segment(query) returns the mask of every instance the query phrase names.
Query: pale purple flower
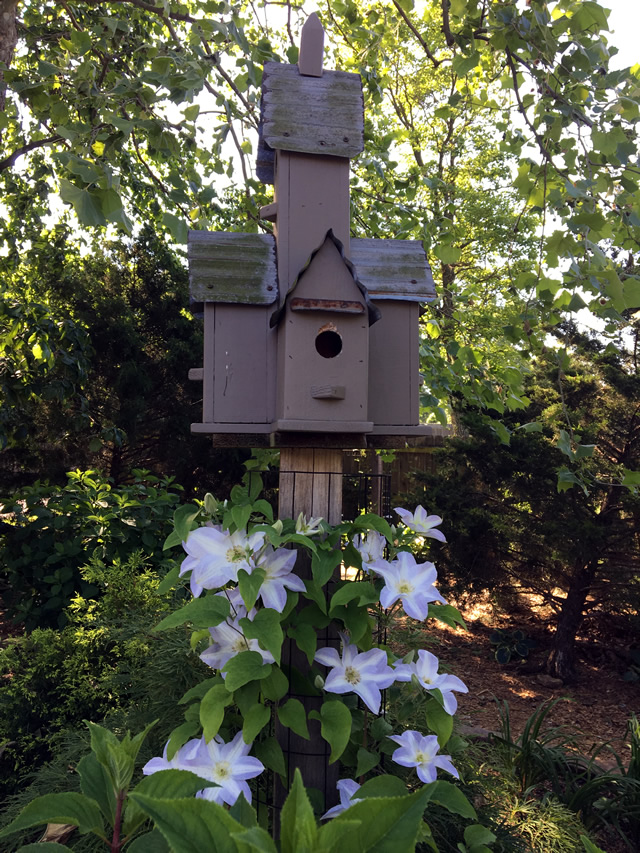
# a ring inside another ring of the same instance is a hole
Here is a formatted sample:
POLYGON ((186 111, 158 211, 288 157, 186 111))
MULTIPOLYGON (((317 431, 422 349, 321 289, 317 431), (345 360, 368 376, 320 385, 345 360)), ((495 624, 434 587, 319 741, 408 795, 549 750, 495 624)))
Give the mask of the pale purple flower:
POLYGON ((427 618, 429 603, 436 601, 447 603, 434 586, 438 574, 432 562, 418 564, 411 552, 398 552, 396 560, 391 563, 381 560, 371 563, 369 568, 384 578, 385 584, 380 595, 380 602, 383 608, 387 609, 400 599, 406 614, 422 622, 427 618))
POLYGON ((330 809, 321 816, 322 820, 334 817, 341 813, 353 804, 362 801, 358 798, 353 799, 354 795, 361 786, 353 780, 347 779, 342 779, 337 782, 337 787, 340 798, 340 803, 330 809))
POLYGON ((439 747, 437 735, 431 735, 425 736, 414 730, 408 730, 399 735, 393 735, 388 738, 400 744, 400 748, 395 750, 392 755, 392 760, 402 766, 416 768, 418 777, 426 784, 435 781, 437 776, 437 768, 442 769, 459 779, 459 773, 452 764, 450 755, 437 755, 439 747))
POLYGON ((284 548, 275 550, 268 544, 259 560, 257 566, 265 571, 265 578, 260 588, 259 595, 265 607, 274 609, 279 612, 283 611, 286 604, 286 589, 302 592, 306 591, 304 581, 292 572, 297 556, 297 551, 284 548))
POLYGON ((442 695, 444 708, 448 714, 453 715, 457 708, 457 700, 452 691, 467 693, 468 689, 462 680, 455 675, 445 674, 438 674, 439 659, 430 652, 422 649, 418 650, 418 661, 406 664, 395 665, 396 681, 410 681, 414 674, 422 686, 428 691, 435 689, 439 689, 442 695))
POLYGON ((383 559, 385 549, 387 542, 384 536, 376 531, 370 530, 366 534, 354 536, 353 541, 354 546, 361 556, 363 568, 368 569, 370 563, 383 559))
POLYGON ((399 515, 406 526, 413 531, 438 540, 442 542, 447 542, 443 533, 435 528, 442 523, 442 517, 435 515, 427 515, 426 511, 420 504, 416 509, 414 513, 402 508, 395 508, 395 512, 399 515))
POLYGON ((378 713, 381 700, 381 690, 390 686, 396 679, 394 670, 388 665, 386 653, 380 649, 374 648, 360 654, 356 645, 348 643, 347 637, 341 634, 343 642, 342 657, 338 654, 337 649, 329 647, 317 650, 314 660, 331 668, 324 683, 324 689, 328 692, 340 694, 355 692, 374 714, 378 713))
MULTIPOLYGON (((261 648, 257 639, 246 638, 239 624, 239 620, 245 617, 252 619, 256 612, 254 609, 247 614, 246 608, 238 604, 235 617, 209 629, 212 640, 212 644, 200 654, 200 659, 212 668, 220 671, 230 659, 245 651, 255 651, 260 654, 265 664, 274 663, 274 658, 270 652, 261 648)), ((222 672, 222 677, 226 679, 226 673, 222 672)))
POLYGON ((231 534, 216 527, 201 527, 190 532, 183 546, 188 555, 182 563, 180 577, 191 570, 190 586, 194 597, 198 597, 204 589, 213 589, 224 586, 230 581, 236 582, 238 570, 242 568, 249 572, 254 566, 254 553, 262 547, 264 540, 264 532, 258 532, 248 535, 243 531, 238 530, 231 534))
POLYGON ((251 802, 251 792, 246 780, 258 776, 264 769, 264 765, 256 758, 248 755, 252 745, 244 743, 242 732, 238 732, 231 742, 225 743, 220 736, 216 736, 207 744, 204 738, 191 740, 181 748, 170 762, 166 761, 166 746, 163 759, 156 758, 147 763, 143 769, 145 775, 164 769, 179 769, 188 770, 209 781, 215 783, 217 787, 208 787, 198 792, 197 797, 232 806, 242 792, 249 803, 251 802))

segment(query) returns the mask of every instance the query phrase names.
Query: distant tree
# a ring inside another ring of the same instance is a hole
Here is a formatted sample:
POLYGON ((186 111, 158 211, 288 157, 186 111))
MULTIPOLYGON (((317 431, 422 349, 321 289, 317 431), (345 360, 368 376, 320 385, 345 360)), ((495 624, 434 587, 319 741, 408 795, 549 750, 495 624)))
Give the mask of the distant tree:
POLYGON ((636 612, 640 604, 640 498, 637 474, 631 472, 640 466, 640 374, 637 356, 640 325, 635 321, 624 359, 619 350, 578 332, 573 325, 560 330, 566 348, 545 353, 534 363, 527 384, 529 408, 508 420, 512 430, 509 446, 499 443, 487 423, 468 410, 462 417, 467 430, 467 437, 456 439, 438 457, 437 474, 419 477, 425 491, 415 496, 446 517, 451 533, 442 557, 452 580, 461 588, 521 590, 538 593, 556 611, 555 632, 547 665, 549 673, 567 679, 574 675, 574 643, 585 612, 595 607, 621 612, 636 612))

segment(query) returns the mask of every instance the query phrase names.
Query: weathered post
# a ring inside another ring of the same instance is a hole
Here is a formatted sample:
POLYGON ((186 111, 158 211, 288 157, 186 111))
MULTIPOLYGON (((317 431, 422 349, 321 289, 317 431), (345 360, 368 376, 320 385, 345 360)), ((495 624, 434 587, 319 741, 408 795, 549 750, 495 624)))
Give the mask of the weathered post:
MULTIPOLYGON (((203 382, 203 418, 191 431, 211 434, 216 446, 280 447, 279 517, 321 517, 336 525, 342 518, 342 450, 360 447, 404 447, 408 443, 431 443, 432 427, 419 424, 419 303, 435 298, 433 279, 420 241, 350 238, 349 162, 364 149, 364 110, 360 75, 323 69, 323 29, 314 13, 303 26, 298 66, 269 62, 264 66, 257 176, 274 187, 274 202, 261 209, 262 218, 274 224, 272 235, 191 232, 188 243, 192 300, 203 303, 205 331, 204 368, 190 371, 190 377, 203 382)), ((337 764, 328 766, 328 747, 319 735, 319 724, 309 719, 310 743, 286 729, 279 733, 290 780, 299 767, 306 785, 321 790, 329 807, 336 799, 337 764)), ((310 669, 306 658, 292 641, 283 652, 283 664, 304 674, 310 669)), ((308 713, 319 708, 321 698, 303 693, 298 697, 308 713)), ((320 645, 337 644, 337 628, 330 625, 320 645)), ((311 575, 301 553, 295 569, 303 579, 311 575)))

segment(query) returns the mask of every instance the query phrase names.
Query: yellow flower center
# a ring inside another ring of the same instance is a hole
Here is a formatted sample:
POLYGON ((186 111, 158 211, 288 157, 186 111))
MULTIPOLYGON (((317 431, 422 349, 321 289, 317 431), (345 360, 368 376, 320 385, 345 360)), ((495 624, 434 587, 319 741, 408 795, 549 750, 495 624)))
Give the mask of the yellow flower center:
POLYGON ((361 679, 360 673, 354 668, 348 665, 345 669, 345 679, 351 684, 355 685, 359 683, 361 679))
POLYGON ((249 650, 249 645, 246 640, 243 636, 239 636, 233 643, 232 648, 234 652, 239 653, 249 650))
POLYGON ((231 776, 231 768, 228 762, 224 761, 222 762, 218 762, 215 767, 215 774, 219 779, 223 780, 230 776, 231 776))
POLYGON ((413 586, 407 581, 403 581, 398 585, 397 589, 400 594, 409 594, 413 592, 413 586))
POLYGON ((417 752, 415 755, 415 759, 417 763, 422 763, 426 761, 427 759, 423 752, 417 752))
POLYGON ((226 551, 226 555, 227 561, 231 563, 240 562, 246 559, 246 552, 244 548, 240 546, 235 546, 226 551))

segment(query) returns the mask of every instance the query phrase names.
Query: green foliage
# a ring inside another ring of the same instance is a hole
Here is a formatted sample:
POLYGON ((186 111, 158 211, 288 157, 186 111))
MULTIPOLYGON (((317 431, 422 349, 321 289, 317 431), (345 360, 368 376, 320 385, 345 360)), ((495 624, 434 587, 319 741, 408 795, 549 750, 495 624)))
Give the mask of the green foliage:
POLYGON ((535 647, 535 641, 526 637, 525 633, 518 629, 510 631, 503 629, 496 629, 491 634, 489 638, 490 642, 494 647, 494 655, 496 660, 502 664, 508 664, 512 659, 519 660, 525 660, 528 656, 531 649, 535 647))
POLYGON ((94 559, 108 563, 124 559, 141 550, 162 575, 171 564, 164 557, 162 548, 181 489, 169 479, 161 479, 143 471, 134 471, 132 484, 117 487, 97 471, 75 471, 68 474, 68 482, 64 487, 38 482, 21 490, 5 502, 5 512, 10 513, 0 530, 0 556, 7 608, 13 617, 30 628, 65 623, 64 610, 77 592, 85 598, 99 593, 99 586, 93 582, 90 571, 82 574, 80 570, 94 559))

